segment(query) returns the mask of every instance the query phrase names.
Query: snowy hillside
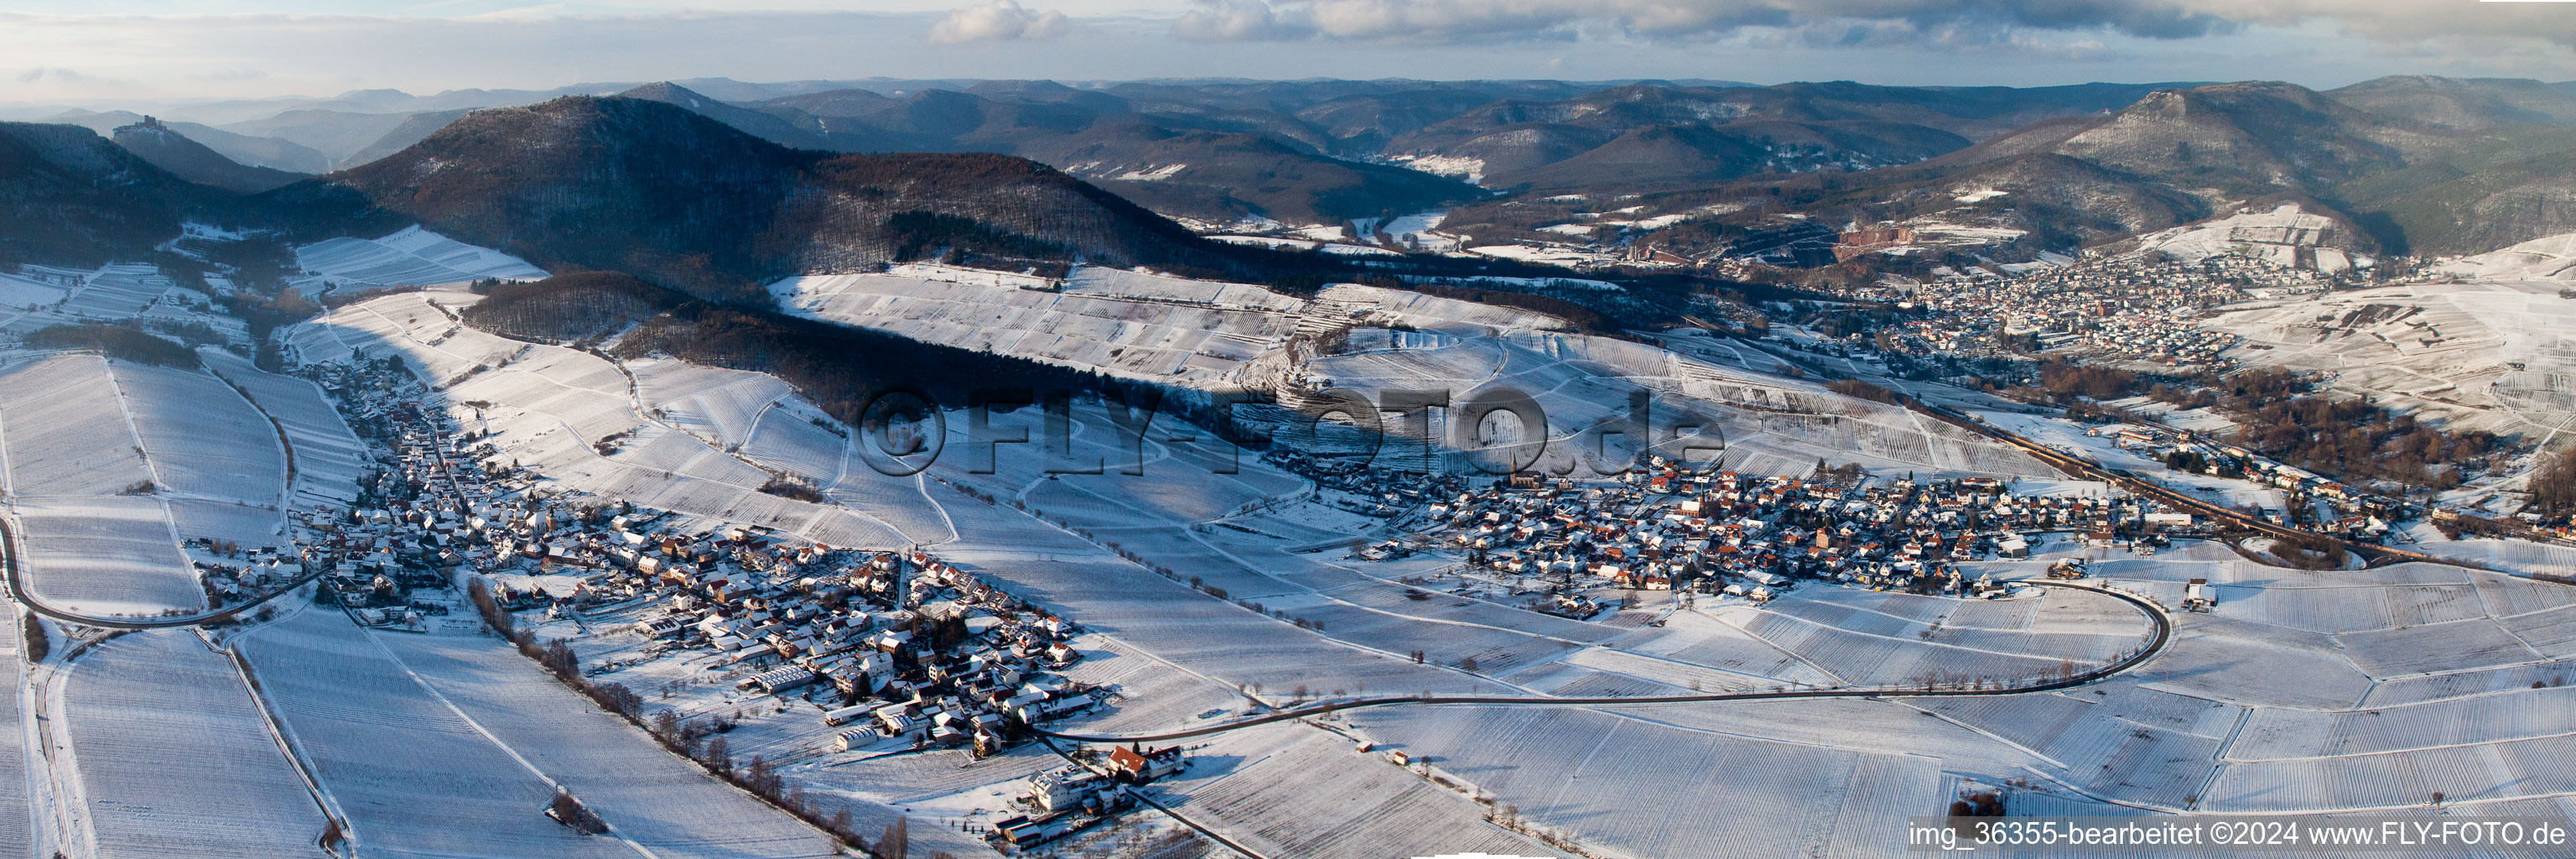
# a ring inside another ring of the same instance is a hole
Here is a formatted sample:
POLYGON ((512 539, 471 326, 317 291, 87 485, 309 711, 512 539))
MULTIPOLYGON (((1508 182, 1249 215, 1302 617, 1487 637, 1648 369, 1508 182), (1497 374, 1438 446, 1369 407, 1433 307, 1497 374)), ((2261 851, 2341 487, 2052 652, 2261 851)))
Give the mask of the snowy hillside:
POLYGON ((2576 416, 2576 391, 2565 382, 2576 368, 2569 345, 2576 336, 2576 301, 2560 296, 2554 283, 2475 282, 2394 286, 2233 305, 2203 323, 2246 339, 2228 355, 2248 364, 2324 372, 2335 390, 2377 398, 2381 404, 2449 422, 2449 427, 2517 434, 2535 426, 2560 426, 2576 416))
MULTIPOLYGON (((883 330, 920 339, 1205 390, 1234 384, 1273 392, 1289 406, 1311 405, 1318 389, 1339 388, 1373 397, 1385 390, 1437 389, 1462 403, 1482 389, 1509 387, 1532 395, 1546 411, 1551 438, 1566 442, 1624 416, 1629 391, 1654 391, 1665 414, 1706 414, 1729 446, 1728 467, 1760 473, 1805 473, 1820 459, 1858 463, 1875 470, 2039 476, 2048 469, 2019 453, 1897 409, 1828 392, 1818 383, 1732 368, 1630 341, 1572 333, 1564 321, 1522 309, 1352 284, 1331 285, 1308 301, 1248 285, 1194 280, 1096 267, 1081 268, 1056 292, 1035 278, 916 264, 885 273, 791 278, 770 288, 791 311, 817 319, 883 330)), ((1555 445, 1551 457, 1591 447, 1587 442, 1555 445)))
POLYGON ((2576 233, 2567 233, 2528 241, 2505 248, 2444 263, 2436 268, 2438 272, 2476 280, 2576 280, 2576 233))
POLYGON ((318 290, 318 281, 334 281, 343 289, 452 283, 488 278, 519 280, 544 278, 547 273, 520 259, 495 250, 459 243, 415 225, 379 239, 337 238, 296 249, 298 267, 306 273, 298 285, 318 290))
POLYGON ((2336 246, 2346 239, 2346 227, 2331 217, 2306 212, 2296 204, 2284 204, 2265 212, 2243 211, 2233 215, 2140 235, 2134 241, 2133 255, 2159 253, 2186 261, 2197 261, 2212 256, 2227 254, 2253 257, 2284 266, 2337 272, 2372 263, 2369 257, 2352 254, 2336 246))

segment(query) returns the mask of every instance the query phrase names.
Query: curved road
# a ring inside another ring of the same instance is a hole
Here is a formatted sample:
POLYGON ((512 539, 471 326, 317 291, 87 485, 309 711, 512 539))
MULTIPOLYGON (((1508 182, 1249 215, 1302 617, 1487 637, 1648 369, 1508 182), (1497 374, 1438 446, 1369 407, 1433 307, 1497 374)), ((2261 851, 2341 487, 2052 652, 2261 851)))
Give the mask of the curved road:
POLYGON ((86 616, 59 610, 40 601, 24 581, 16 550, 18 539, 5 519, 0 519, 0 573, 5 573, 10 596, 37 614, 64 622, 104 628, 136 630, 193 626, 227 619, 290 592, 318 578, 321 571, 308 573, 259 598, 240 604, 197 614, 143 619, 86 616))
POLYGON ((1452 696, 1430 695, 1366 698, 1320 703, 1197 728, 1152 734, 1107 736, 1064 733, 1032 727, 1031 732, 1045 737, 1091 743, 1143 743, 1191 738, 1352 709, 1400 705, 1460 704, 1519 706, 1589 706, 1690 703, 1829 698, 1889 698, 1964 697, 2030 694, 2088 685, 2129 670, 2156 656, 2169 642, 2172 626, 2166 610, 2141 596, 2106 588, 2049 581, 2024 581, 2030 585, 2064 588, 2106 595, 2132 604, 2153 623, 2153 636, 2146 646, 2124 659, 2066 678, 2021 686, 1992 689, 1927 689, 1911 688, 1827 689, 1764 692, 1745 692, 1637 697, 1589 697, 1551 698, 1516 696, 1452 696))

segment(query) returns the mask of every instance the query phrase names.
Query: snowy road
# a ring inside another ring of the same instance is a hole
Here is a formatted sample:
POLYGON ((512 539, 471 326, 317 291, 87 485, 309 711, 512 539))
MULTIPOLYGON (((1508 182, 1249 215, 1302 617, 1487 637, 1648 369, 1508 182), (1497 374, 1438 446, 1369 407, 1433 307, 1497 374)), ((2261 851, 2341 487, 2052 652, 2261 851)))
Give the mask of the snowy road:
POLYGON ((2099 682, 2146 663, 2162 651, 2171 638, 2171 621, 2162 607, 2149 600, 2123 591, 2062 582, 2026 581, 2029 585, 2062 588, 2102 594, 2129 603, 2147 617, 2154 630, 2146 646, 2120 660, 2068 678, 2019 686, 1989 689, 1932 689, 1897 687, 1722 693, 1635 697, 1525 697, 1440 695, 1386 696, 1319 703, 1208 726, 1156 734, 1116 736, 1081 735, 1030 728, 1033 733, 1070 741, 1113 744, 1169 741, 1216 734, 1252 727, 1355 709, 1391 706, 1461 704, 1514 706, 1583 707, 1704 703, 1773 700, 1845 698, 1920 698, 1985 697, 2030 694, 2074 688, 2099 682))

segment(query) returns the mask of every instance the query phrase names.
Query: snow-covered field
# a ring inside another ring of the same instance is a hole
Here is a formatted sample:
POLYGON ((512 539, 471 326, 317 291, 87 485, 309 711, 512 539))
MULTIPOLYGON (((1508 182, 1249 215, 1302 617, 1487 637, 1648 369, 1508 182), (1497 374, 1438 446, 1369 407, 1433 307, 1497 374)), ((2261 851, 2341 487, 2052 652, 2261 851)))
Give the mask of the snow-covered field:
POLYGON ((25 308, 49 306, 66 298, 68 293, 65 286, 36 279, 0 272, 0 307, 25 308))
POLYGON ((1427 757, 1430 770, 1496 799, 1539 827, 1570 835, 1589 848, 1632 857, 1698 856, 1901 855, 1902 842, 1886 834, 1900 830, 1903 817, 1941 806, 1938 759, 1918 755, 1859 752, 1805 744, 1768 741, 1662 723, 1660 710, 1640 709, 1634 716, 1571 708, 1443 706, 1354 712, 1349 721, 1357 731, 1393 749, 1427 757), (1797 821, 1795 825, 1747 825, 1752 821, 1797 821), (1675 813, 1681 809, 1724 809, 1724 813, 1675 813))
POLYGON ((532 768, 567 788, 594 808, 622 838, 641 844, 652 855, 668 857, 819 857, 836 855, 828 837, 663 750, 643 732, 586 704, 529 660, 486 636, 378 636, 420 681, 532 768))
POLYGON ((1195 819, 1218 825, 1232 837, 1268 855, 1344 859, 1472 853, 1527 857, 1568 855, 1484 819, 1482 807, 1462 800, 1454 791, 1374 754, 1357 752, 1350 741, 1333 733, 1294 726, 1277 725, 1222 735, 1194 753, 1190 770, 1158 784, 1157 793, 1195 819))
POLYGON ((1172 279, 1129 274, 1116 278, 1077 279, 1061 293, 890 274, 799 277, 771 287, 791 308, 816 318, 867 325, 926 341, 1093 367, 1134 377, 1185 383, 1210 383, 1275 346, 1295 329, 1294 302, 1253 287, 1209 288, 1202 282, 1182 282, 1200 287, 1148 300, 1136 299, 1138 287, 1172 279))
POLYGON ((138 440, 115 395, 106 360, 87 355, 59 355, 0 365, 0 476, 4 476, 9 494, 16 496, 91 496, 115 493, 152 479, 138 440))
MULTIPOLYGON (((203 594, 179 543, 196 538, 223 540, 250 547, 283 545, 283 513, 287 499, 285 455, 275 424, 224 381, 204 372, 145 366, 83 354, 36 354, 0 366, 0 489, 23 542, 20 553, 33 589, 60 609, 113 614, 151 614, 203 606, 203 594)), ((342 456, 356 449, 350 438, 342 456)))
MULTIPOLYGON (((364 855, 509 859, 526 856, 607 857, 634 856, 633 851, 611 839, 584 837, 538 814, 554 790, 469 721, 431 695, 387 651, 335 610, 309 609, 235 641, 254 668, 264 694, 323 785, 349 819, 353 835, 364 855)), ((567 692, 561 707, 577 707, 567 692)), ((617 815, 619 808, 599 808, 604 814, 617 815)))
POLYGON ((2569 731, 2555 717, 2556 681, 2569 676, 2564 619, 2576 613, 2576 589, 2454 567, 2410 563, 2369 570, 2306 572, 2257 565, 2224 555, 2191 551, 2182 560, 2097 560, 2091 568, 2111 586, 2142 592, 2168 604, 2179 598, 2181 577, 2204 577, 2215 585, 2219 603, 2211 614, 2176 614, 2176 639, 2167 652, 2132 673, 2095 687, 2045 695, 1926 704, 1944 716, 2009 739, 2048 758, 2040 767, 2054 781, 2097 799, 2169 811, 2304 812, 2421 807, 2438 790, 2446 806, 2546 800, 2512 807, 2560 817, 2572 810, 2554 797, 2567 791, 2558 768, 2529 765, 2569 731))
MULTIPOLYGON (((783 466, 762 467, 728 449, 750 443, 758 416, 774 406, 819 415, 773 379, 765 384, 746 379, 753 375, 651 364, 630 384, 627 368, 585 351, 504 340, 454 322, 449 305, 469 304, 478 297, 461 291, 396 294, 345 307, 288 332, 297 353, 307 360, 340 360, 358 350, 371 355, 400 355, 419 378, 444 388, 442 402, 465 428, 489 433, 503 463, 514 461, 568 488, 697 517, 710 527, 729 523, 763 525, 825 544, 846 547, 893 547, 906 542, 899 529, 847 508, 799 501, 759 491, 783 466)), ((812 451, 816 436, 805 434, 806 449, 785 463, 813 470, 841 458, 838 451, 812 451)), ((780 428, 774 447, 795 445, 780 428)))
POLYGON ((229 658, 211 651, 187 629, 133 633, 92 648, 75 662, 58 699, 77 765, 78 789, 87 806, 88 840, 101 857, 325 857, 317 845, 327 824, 318 804, 273 736, 229 658))
POLYGON ((2498 250, 2449 262, 2437 268, 2441 272, 2478 280, 2510 281, 2527 280, 2565 280, 2576 267, 2576 232, 2543 237, 2498 250))
POLYGON ((172 281, 153 266, 145 264, 119 264, 108 266, 86 277, 84 285, 74 290, 62 307, 63 314, 83 319, 98 321, 115 321, 134 317, 152 302, 173 290, 172 281))
POLYGON ((488 278, 511 280, 541 279, 548 274, 520 259, 495 250, 471 246, 414 226, 377 239, 337 238, 296 249, 297 264, 308 276, 298 279, 299 285, 317 289, 325 279, 350 290, 384 286, 445 284, 488 278))
MULTIPOLYGON (((1545 408, 1552 437, 1563 440, 1612 418, 1625 418, 1629 391, 1656 390, 1664 415, 1693 411, 1729 444, 1728 467, 1760 473, 1807 473, 1820 458, 1883 470, 2040 476, 2050 471, 2024 455, 1897 409, 1834 395, 1815 383, 1759 372, 1738 371, 1650 346, 1564 332, 1560 320, 1516 309, 1347 284, 1328 287, 1314 301, 1300 301, 1253 287, 1092 268, 1080 269, 1059 294, 996 281, 1010 276, 910 267, 899 273, 796 278, 772 286, 786 305, 811 317, 1132 377, 1207 389, 1230 383, 1270 389, 1295 379, 1370 395, 1389 389, 1443 390, 1461 404, 1483 390, 1506 387, 1530 394, 1545 408), (1346 346, 1332 355, 1288 346, 1291 335, 1346 331, 1346 346)), ((1554 445, 1559 457, 1577 445, 1554 445)))
POLYGON ((203 372, 117 363, 112 363, 116 394, 126 409, 162 494, 279 509, 285 489, 285 455, 276 428, 247 400, 220 379, 203 372))
POLYGON ((2544 441, 2576 421, 2576 391, 2565 381, 2576 366, 2569 339, 2576 334, 2576 299, 2561 298, 2557 283, 2518 281, 2403 285, 2229 305, 2203 324, 2245 338, 2228 356, 2251 365, 2324 372, 2334 390, 2440 422, 2453 430, 2478 429, 2544 441))
POLYGON ((2131 254, 2161 253, 2191 263, 2214 255, 2233 254, 2263 259, 2284 266, 2298 266, 2303 251, 2313 257, 2313 267, 2323 271, 2338 271, 2369 264, 2368 258, 2357 259, 2341 250, 2323 245, 2335 223, 2327 216, 2304 212, 2296 203, 2287 203, 2265 212, 2243 212, 2137 236, 2131 254))
POLYGON ((61 610, 95 614, 157 614, 167 609, 202 608, 205 597, 181 547, 169 512, 159 500, 146 497, 18 499, 13 505, 16 531, 22 541, 19 557, 34 593, 61 610))
POLYGON ((266 417, 274 419, 290 445, 295 472, 294 505, 346 505, 356 497, 355 483, 367 470, 368 451, 313 382, 262 372, 246 360, 221 350, 206 349, 199 352, 211 371, 241 390, 266 417))

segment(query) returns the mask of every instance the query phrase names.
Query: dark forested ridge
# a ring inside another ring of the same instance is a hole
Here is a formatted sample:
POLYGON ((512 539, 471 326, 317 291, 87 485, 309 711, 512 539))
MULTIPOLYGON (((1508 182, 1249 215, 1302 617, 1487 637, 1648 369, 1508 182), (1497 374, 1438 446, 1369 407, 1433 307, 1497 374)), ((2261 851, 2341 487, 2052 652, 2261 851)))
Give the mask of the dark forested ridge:
MULTIPOLYGON (((777 146, 676 106, 641 99, 569 97, 527 107, 476 111, 397 155, 321 180, 459 240, 506 249, 550 269, 624 270, 711 299, 747 299, 759 285, 788 274, 862 270, 924 249, 923 224, 943 224, 938 244, 952 250, 1045 259, 1241 270, 1243 254, 1200 240, 1183 228, 1099 188, 1032 161, 990 154, 837 155, 777 146)), ((278 191, 278 199, 326 200, 328 189, 298 187, 278 191)))
POLYGON ((114 129, 112 139, 115 144, 175 175, 193 182, 236 193, 254 193, 278 188, 304 178, 304 174, 241 164, 149 117, 142 121, 114 129))
POLYGON ((461 312, 465 321, 486 331, 517 339, 551 342, 588 342, 622 331, 639 321, 687 302, 685 295, 646 283, 632 276, 614 272, 581 272, 560 275, 540 281, 477 286, 488 296, 461 312))
POLYGON ((18 264, 97 265, 117 258, 140 259, 158 244, 178 235, 189 214, 208 208, 222 193, 178 178, 87 129, 66 125, 0 123, 0 271, 12 270, 18 264))

